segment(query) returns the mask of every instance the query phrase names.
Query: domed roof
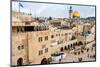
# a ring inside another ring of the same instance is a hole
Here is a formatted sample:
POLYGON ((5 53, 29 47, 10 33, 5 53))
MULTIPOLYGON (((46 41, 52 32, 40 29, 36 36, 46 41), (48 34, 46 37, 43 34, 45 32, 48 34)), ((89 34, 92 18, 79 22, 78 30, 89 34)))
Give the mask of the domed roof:
POLYGON ((77 11, 73 11, 72 16, 73 17, 80 17, 80 13, 77 11))

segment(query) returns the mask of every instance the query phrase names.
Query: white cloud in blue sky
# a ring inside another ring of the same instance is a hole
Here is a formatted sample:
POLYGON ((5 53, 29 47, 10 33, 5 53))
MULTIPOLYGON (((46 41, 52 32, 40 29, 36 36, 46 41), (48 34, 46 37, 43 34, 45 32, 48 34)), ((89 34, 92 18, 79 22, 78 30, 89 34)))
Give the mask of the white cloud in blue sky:
MULTIPOLYGON (((80 12, 80 14, 82 18, 86 17, 95 16, 95 6, 91 6, 79 5, 69 5, 65 4, 67 5, 61 4, 53 4, 41 3, 27 2, 21 2, 21 4, 25 7, 22 8, 20 7, 21 12, 24 12, 29 13, 31 10, 31 12, 33 16, 46 17, 50 16, 55 17, 69 17, 69 7, 72 6, 73 10, 78 10, 76 11, 80 12)), ((12 2, 12 10, 18 11, 19 7, 18 6, 18 2, 12 2)))

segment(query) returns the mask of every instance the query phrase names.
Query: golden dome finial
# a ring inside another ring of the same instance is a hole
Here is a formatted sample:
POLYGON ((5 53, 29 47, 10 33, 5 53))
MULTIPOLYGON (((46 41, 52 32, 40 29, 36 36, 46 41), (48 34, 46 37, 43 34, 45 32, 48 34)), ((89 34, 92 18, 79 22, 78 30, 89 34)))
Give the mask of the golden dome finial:
POLYGON ((80 17, 80 13, 79 12, 75 10, 75 11, 72 12, 72 16, 73 18, 76 17, 80 17))

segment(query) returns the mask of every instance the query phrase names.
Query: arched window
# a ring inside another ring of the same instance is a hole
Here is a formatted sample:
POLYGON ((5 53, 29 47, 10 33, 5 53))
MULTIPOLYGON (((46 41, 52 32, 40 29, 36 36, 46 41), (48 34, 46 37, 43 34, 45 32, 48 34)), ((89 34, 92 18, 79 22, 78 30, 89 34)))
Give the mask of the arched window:
POLYGON ((20 46, 18 46, 18 50, 22 49, 20 47, 20 46))
POLYGON ((60 51, 63 51, 63 47, 61 47, 60 51))
POLYGON ((67 50, 67 47, 65 45, 64 49, 67 50))
POLYGON ((21 49, 24 49, 24 45, 20 46, 23 48, 21 49))

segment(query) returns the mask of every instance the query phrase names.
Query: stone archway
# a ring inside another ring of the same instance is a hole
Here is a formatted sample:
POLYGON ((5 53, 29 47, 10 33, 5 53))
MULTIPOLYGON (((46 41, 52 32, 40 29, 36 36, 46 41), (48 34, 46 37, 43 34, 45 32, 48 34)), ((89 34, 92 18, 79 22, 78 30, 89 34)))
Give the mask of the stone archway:
POLYGON ((48 64, 48 60, 45 58, 44 58, 41 60, 41 64, 48 64))
POLYGON ((67 50, 67 47, 65 45, 64 50, 67 50))
POLYGON ((76 41, 75 45, 77 46, 78 43, 76 41))
POLYGON ((71 49, 73 46, 73 44, 71 44, 71 49))
POLYGON ((70 45, 68 45, 68 49, 70 49, 70 45))
POLYGON ((76 45, 74 42, 73 45, 74 50, 76 45))
POLYGON ((73 43, 73 46, 75 46, 75 43, 73 43))
POLYGON ((83 45, 82 41, 79 41, 78 45, 83 45))
POLYGON ((60 51, 64 51, 63 47, 61 47, 60 51))
POLYGON ((17 61, 17 65, 19 66, 23 65, 23 58, 19 58, 17 61))

